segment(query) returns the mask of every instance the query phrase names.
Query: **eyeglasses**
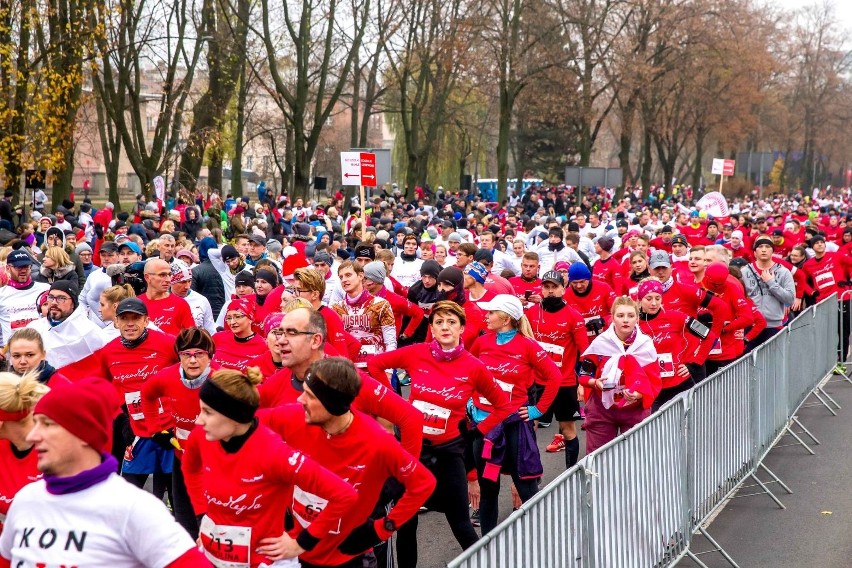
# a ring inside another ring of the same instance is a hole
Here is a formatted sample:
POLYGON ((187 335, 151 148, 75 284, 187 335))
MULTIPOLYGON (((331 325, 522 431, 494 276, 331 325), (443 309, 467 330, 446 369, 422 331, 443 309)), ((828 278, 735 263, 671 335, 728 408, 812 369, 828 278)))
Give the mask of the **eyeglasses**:
POLYGON ((317 334, 317 332, 311 331, 306 331, 298 330, 291 328, 284 329, 276 328, 270 331, 271 334, 277 337, 284 335, 289 339, 294 339, 301 335, 308 336, 317 334))
POLYGON ((171 276, 171 272, 161 272, 159 273, 147 273, 147 274, 152 276, 156 276, 160 278, 170 278, 171 276))
POLYGON ((295 287, 291 287, 291 293, 297 295, 301 295, 301 294, 306 292, 310 292, 310 290, 307 290, 295 287))
POLYGON ((179 357, 189 360, 193 358, 197 360, 205 356, 210 356, 207 352, 198 350, 200 351, 182 351, 178 352, 179 357))
POLYGON ((247 317, 246 315, 242 314, 233 314, 235 315, 230 315, 225 317, 225 321, 229 322, 234 321, 238 321, 243 319, 247 317))
POLYGON ((62 303, 69 301, 71 301, 71 298, 66 296, 61 296, 49 295, 45 298, 47 302, 62 303))

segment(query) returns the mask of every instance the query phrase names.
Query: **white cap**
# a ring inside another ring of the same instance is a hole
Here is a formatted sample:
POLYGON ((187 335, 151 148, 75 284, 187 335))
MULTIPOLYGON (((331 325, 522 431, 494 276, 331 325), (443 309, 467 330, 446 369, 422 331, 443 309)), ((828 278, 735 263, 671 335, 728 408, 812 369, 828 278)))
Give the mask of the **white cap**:
POLYGON ((484 311, 501 311, 507 314, 514 320, 519 320, 524 314, 522 305, 520 301, 516 296, 508 294, 500 294, 488 302, 481 302, 477 305, 484 311))
POLYGON ((738 230, 734 230, 731 234, 731 238, 737 238, 741 240, 743 239, 743 235, 742 231, 738 230))

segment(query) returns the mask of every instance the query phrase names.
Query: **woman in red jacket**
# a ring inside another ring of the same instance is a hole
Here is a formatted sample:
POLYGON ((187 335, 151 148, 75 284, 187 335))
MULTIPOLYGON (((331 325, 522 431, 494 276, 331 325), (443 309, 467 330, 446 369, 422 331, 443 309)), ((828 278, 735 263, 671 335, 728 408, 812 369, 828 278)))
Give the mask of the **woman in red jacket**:
POLYGON ((215 359, 222 367, 244 372, 253 359, 266 353, 268 349, 264 338, 257 333, 253 324, 254 320, 254 305, 250 300, 243 298, 238 298, 233 300, 227 305, 225 321, 227 329, 213 335, 213 340, 217 347, 215 359))
MULTIPOLYGON (((490 333, 479 337, 471 349, 471 354, 480 359, 494 376, 500 386, 509 396, 512 414, 502 422, 499 434, 476 440, 473 447, 480 487, 480 519, 483 535, 496 526, 499 513, 498 503, 501 473, 508 473, 511 477, 523 503, 538 492, 538 481, 543 472, 535 437, 534 423, 554 401, 562 380, 562 373, 541 345, 536 341, 520 300, 515 295, 501 294, 489 302, 480 303, 480 307, 487 312, 487 323, 490 333), (544 387, 532 396, 528 393, 535 384, 544 387), (532 398, 541 392, 537 400, 532 398)), ((475 424, 493 413, 493 408, 479 396, 473 399, 470 411, 475 424)))
POLYGON ((356 492, 350 485, 317 464, 301 452, 293 450, 266 426, 259 426, 255 415, 260 401, 256 386, 262 379, 260 372, 252 366, 246 374, 224 369, 214 372, 200 387, 200 412, 196 428, 189 437, 183 460, 183 471, 195 513, 200 516, 200 541, 208 558, 218 566, 241 566, 253 568, 296 557, 304 551, 314 548, 321 539, 338 531, 345 513, 356 501, 356 492), (285 532, 285 516, 288 512, 298 521, 289 532, 285 532))
POLYGON ((640 302, 639 329, 651 338, 656 349, 662 388, 651 409, 655 411, 680 393, 692 387, 704 377, 693 377, 690 372, 691 364, 700 365, 705 360, 713 342, 703 325, 699 326, 696 320, 679 311, 662 309, 662 283, 652 277, 640 283, 637 294, 640 302))
POLYGON ((710 352, 706 364, 706 373, 708 377, 720 369, 731 363, 742 355, 745 351, 745 329, 752 326, 754 322, 751 309, 744 293, 738 282, 730 274, 727 266, 720 262, 713 262, 706 268, 702 285, 728 305, 731 316, 731 320, 724 322, 722 333, 710 352))
MULTIPOLYGON (((419 343, 370 357, 367 362, 369 373, 380 382, 387 383, 385 370, 396 368, 405 369, 411 378, 410 403, 424 414, 423 445, 420 460, 435 475, 437 482, 435 492, 426 504, 430 509, 443 511, 457 541, 465 550, 479 539, 468 515, 468 491, 464 456, 467 441, 485 434, 498 425, 516 408, 509 405, 507 396, 484 365, 465 350, 462 340, 466 323, 466 312, 454 302, 442 301, 434 304, 429 319, 433 340, 428 343, 419 343), (467 403, 472 398, 485 398, 492 412, 470 430, 465 417, 467 403)), ((418 521, 416 516, 400 528, 398 548, 400 566, 417 566, 416 532, 418 521)))
POLYGON ((212 372, 221 367, 211 360, 215 351, 215 344, 207 331, 201 328, 193 327, 181 331, 176 338, 174 346, 180 362, 170 366, 152 376, 143 384, 141 392, 141 408, 145 417, 153 420, 161 412, 160 399, 166 399, 173 418, 172 426, 168 429, 153 435, 152 439, 166 450, 175 449, 175 456, 172 475, 172 507, 175 518, 187 531, 194 540, 198 538, 198 524, 189 499, 181 466, 184 445, 194 427, 199 411, 199 389, 212 372))
POLYGON ((585 388, 586 406, 586 452, 590 453, 633 427, 649 415, 651 407, 661 388, 661 381, 657 354, 652 339, 640 330, 637 324, 639 317, 639 306, 625 295, 616 299, 612 307, 612 324, 600 335, 596 337, 581 358, 579 381, 585 388))
POLYGON ((51 389, 37 379, 37 374, 33 372, 20 376, 8 372, 0 374, 0 532, 2 532, 3 522, 15 495, 23 486, 42 477, 37 468, 37 452, 33 451, 33 444, 25 439, 33 427, 33 409, 40 398, 51 389))

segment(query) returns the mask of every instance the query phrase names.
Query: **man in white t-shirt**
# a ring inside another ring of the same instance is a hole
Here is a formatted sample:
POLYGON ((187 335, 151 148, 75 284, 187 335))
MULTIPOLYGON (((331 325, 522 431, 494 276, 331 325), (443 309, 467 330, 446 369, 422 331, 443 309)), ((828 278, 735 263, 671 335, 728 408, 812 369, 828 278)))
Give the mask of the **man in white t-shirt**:
POLYGON ((41 293, 49 290, 49 284, 40 282, 34 282, 32 278, 32 268, 35 263, 34 259, 22 249, 10 252, 6 262, 11 281, 5 286, 0 287, 0 346, 4 345, 16 330, 24 327, 29 323, 39 318, 37 300, 41 293))
POLYGON ((119 409, 120 402, 113 387, 102 379, 84 379, 74 383, 56 385, 36 403, 34 410, 34 427, 26 437, 36 453, 38 469, 45 477, 26 486, 16 495, 8 513, 0 540, 0 565, 23 566, 133 566, 156 568, 187 568, 208 565, 188 534, 173 518, 163 503, 150 494, 135 487, 117 475, 118 463, 110 453, 112 422, 119 409))

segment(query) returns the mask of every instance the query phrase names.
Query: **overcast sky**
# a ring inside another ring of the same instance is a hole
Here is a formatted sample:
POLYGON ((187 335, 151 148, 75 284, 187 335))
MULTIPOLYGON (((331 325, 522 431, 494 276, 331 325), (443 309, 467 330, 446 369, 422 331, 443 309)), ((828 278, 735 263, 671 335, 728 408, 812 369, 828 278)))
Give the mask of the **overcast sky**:
MULTIPOLYGON (((835 0, 831 2, 834 6, 834 12, 842 29, 846 30, 852 35, 852 1, 848 0, 835 0)), ((771 4, 773 3, 789 10, 794 10, 807 5, 820 4, 824 2, 818 1, 788 0, 764 0, 771 4)))

